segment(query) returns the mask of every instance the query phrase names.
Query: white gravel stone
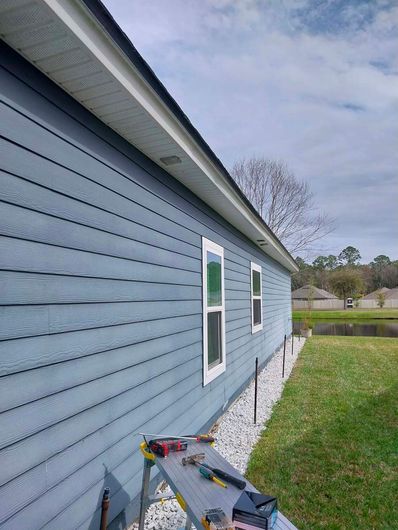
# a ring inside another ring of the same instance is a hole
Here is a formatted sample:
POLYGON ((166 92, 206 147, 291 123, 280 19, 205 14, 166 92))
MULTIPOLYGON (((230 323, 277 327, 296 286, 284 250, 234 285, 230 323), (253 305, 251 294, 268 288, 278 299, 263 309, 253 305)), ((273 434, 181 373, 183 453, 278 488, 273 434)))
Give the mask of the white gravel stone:
MULTIPOLYGON (((280 397, 285 383, 289 376, 299 353, 305 342, 304 338, 299 339, 295 336, 292 356, 291 339, 286 342, 285 370, 285 379, 282 378, 283 346, 279 349, 258 376, 257 417, 257 423, 253 424, 254 400, 254 379, 247 388, 225 412, 212 430, 217 439, 215 447, 224 458, 243 474, 246 470, 249 458, 253 448, 261 434, 266 428, 266 423, 271 416, 273 407, 280 397)), ((175 499, 162 504, 158 503, 149 506, 146 515, 145 530, 177 530, 185 525, 185 514, 175 499)), ((170 492, 170 487, 159 486, 165 494, 170 492)), ((138 523, 134 523, 128 530, 138 530, 138 523)))

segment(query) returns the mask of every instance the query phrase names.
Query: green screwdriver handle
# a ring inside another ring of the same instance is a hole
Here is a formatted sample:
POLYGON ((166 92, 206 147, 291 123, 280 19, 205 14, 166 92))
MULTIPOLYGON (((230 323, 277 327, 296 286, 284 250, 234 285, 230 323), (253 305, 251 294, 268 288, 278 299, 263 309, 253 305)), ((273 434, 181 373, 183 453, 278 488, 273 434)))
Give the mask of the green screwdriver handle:
POLYGON ((219 485, 224 488, 227 488, 227 486, 213 473, 204 467, 200 466, 202 467, 199 467, 199 471, 205 478, 218 484, 219 485))

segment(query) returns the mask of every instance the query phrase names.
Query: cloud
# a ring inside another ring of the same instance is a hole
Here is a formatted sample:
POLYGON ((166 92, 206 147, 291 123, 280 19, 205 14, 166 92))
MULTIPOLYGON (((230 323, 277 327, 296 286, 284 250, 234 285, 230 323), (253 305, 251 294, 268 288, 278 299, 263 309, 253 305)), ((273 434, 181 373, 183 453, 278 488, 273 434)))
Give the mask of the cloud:
POLYGON ((127 0, 106 0, 107 7, 219 157, 230 167, 236 158, 258 154, 284 160, 299 177, 309 182, 319 204, 327 213, 338 218, 338 229, 324 243, 325 248, 335 247, 337 251, 349 244, 359 247, 366 260, 381 252, 397 259, 397 220, 394 214, 397 209, 398 123, 398 8, 397 2, 355 0, 272 0, 265 2, 258 0, 153 0, 149 2, 131 2, 127 0), (367 223, 363 222, 365 208, 367 223))

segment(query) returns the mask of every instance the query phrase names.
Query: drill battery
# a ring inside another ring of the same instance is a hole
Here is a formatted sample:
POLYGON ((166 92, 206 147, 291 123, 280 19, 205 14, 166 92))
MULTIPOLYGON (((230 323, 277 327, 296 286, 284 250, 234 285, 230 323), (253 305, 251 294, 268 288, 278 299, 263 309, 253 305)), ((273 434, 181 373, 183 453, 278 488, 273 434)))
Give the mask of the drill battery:
POLYGON ((162 457, 167 457, 170 452, 186 451, 188 445, 187 441, 175 439, 168 440, 166 439, 155 439, 149 441, 148 445, 151 451, 156 454, 162 457))

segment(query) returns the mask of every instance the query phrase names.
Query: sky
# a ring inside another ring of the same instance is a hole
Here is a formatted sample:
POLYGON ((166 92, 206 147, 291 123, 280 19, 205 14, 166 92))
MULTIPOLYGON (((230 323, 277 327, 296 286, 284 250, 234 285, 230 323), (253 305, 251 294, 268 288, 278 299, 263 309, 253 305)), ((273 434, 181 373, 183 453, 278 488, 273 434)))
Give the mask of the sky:
POLYGON ((297 177, 308 182, 318 208, 336 220, 334 232, 319 242, 314 254, 337 254, 348 245, 359 248, 364 264, 381 253, 398 260, 398 0, 104 0, 106 7, 226 167, 230 170, 235 160, 245 157, 261 156, 284 161, 297 177))

